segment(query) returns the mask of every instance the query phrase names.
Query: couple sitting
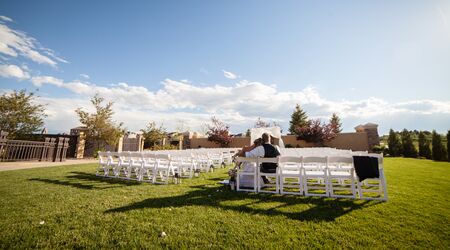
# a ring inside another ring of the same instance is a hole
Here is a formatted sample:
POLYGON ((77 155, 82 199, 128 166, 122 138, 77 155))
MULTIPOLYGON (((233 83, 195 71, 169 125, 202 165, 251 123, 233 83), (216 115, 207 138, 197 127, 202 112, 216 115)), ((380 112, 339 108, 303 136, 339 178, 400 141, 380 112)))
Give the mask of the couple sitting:
MULTIPOLYGON (((279 156, 280 154, 278 147, 271 144, 271 136, 267 133, 263 133, 261 138, 255 139, 254 144, 248 147, 244 147, 236 156, 255 157, 274 158, 279 156)), ((276 173, 277 164, 275 163, 261 163, 261 173, 276 173)), ((261 176, 265 184, 270 183, 266 176, 261 176)))

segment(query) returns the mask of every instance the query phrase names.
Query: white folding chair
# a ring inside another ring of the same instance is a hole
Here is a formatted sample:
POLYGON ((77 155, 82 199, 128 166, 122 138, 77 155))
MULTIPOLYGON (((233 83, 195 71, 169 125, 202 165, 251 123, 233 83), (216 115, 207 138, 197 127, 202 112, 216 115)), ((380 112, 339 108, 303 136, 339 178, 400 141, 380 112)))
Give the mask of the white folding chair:
POLYGON ((236 160, 238 164, 241 163, 241 167, 237 169, 236 176, 236 190, 239 191, 257 192, 257 180, 258 176, 257 174, 258 158, 237 157, 236 160))
POLYGON ((128 178, 128 174, 130 163, 130 152, 121 152, 117 154, 119 158, 118 167, 117 167, 119 171, 117 176, 120 178, 124 178, 124 179, 128 178), (122 175, 123 173, 123 177, 122 175))
POLYGON ((366 154, 371 157, 376 157, 378 160, 379 178, 372 178, 366 179, 361 182, 358 179, 357 185, 359 198, 367 200, 378 200, 387 201, 388 199, 386 181, 384 173, 383 162, 383 154, 366 154))
POLYGON ((169 182, 169 176, 174 175, 174 171, 170 159, 170 155, 166 154, 157 154, 156 157, 155 155, 156 159, 155 176, 154 183, 159 184, 168 184, 169 182))
POLYGON ((211 167, 213 164, 209 157, 208 158, 208 154, 204 152, 198 152, 196 155, 196 161, 201 172, 206 172, 213 171, 213 168, 211 167))
POLYGON ((279 159, 279 179, 280 187, 279 189, 281 194, 288 194, 303 195, 303 184, 302 165, 302 161, 303 157, 285 156, 281 156, 279 159))
POLYGON ((220 168, 224 166, 224 163, 222 153, 216 152, 210 152, 209 154, 208 152, 208 157, 210 160, 213 168, 220 168))
POLYGON ((305 196, 325 196, 325 197, 329 195, 328 183, 327 172, 328 172, 327 167, 327 157, 305 156, 302 161, 303 163, 303 176, 304 190, 305 196))
POLYGON ((142 166, 139 180, 141 181, 154 183, 155 182, 156 174, 156 169, 155 171, 156 165, 156 161, 155 154, 151 153, 143 153, 142 156, 143 163, 142 166))
POLYGON ((353 157, 349 156, 328 156, 328 175, 329 193, 330 197, 351 198, 356 198, 356 193, 355 176, 353 164, 353 157))
POLYGON ((107 156, 107 152, 100 152, 99 150, 98 155, 99 162, 97 167, 96 174, 97 176, 101 176, 108 177, 110 171, 109 160, 107 156))
POLYGON ((258 175, 257 182, 257 188, 258 186, 257 192, 270 193, 279 193, 279 180, 278 176, 279 174, 279 170, 278 166, 275 170, 275 173, 266 173, 261 171, 261 164, 265 163, 278 164, 278 157, 276 158, 258 158, 258 166, 257 171, 258 175), (267 178, 268 181, 269 179, 269 183, 264 183, 263 181, 263 177, 267 178), (275 188, 275 190, 272 189, 275 188))
POLYGON ((129 164, 127 172, 126 170, 127 176, 126 174, 127 179, 134 180, 140 180, 141 178, 140 176, 142 167, 144 162, 143 163, 142 153, 138 152, 130 152, 129 155, 129 164))
POLYGON ((119 165, 120 160, 119 153, 115 152, 107 152, 108 162, 109 160, 109 165, 113 172, 113 177, 117 177, 116 178, 120 176, 120 170, 121 172, 120 163, 119 165))

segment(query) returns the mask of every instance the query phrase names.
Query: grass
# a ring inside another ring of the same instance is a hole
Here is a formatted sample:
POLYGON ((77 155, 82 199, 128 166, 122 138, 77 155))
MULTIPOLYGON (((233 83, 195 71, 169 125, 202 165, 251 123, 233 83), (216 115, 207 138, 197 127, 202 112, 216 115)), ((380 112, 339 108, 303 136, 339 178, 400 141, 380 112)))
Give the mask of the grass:
POLYGON ((390 201, 386 202, 325 198, 315 198, 284 195, 237 193, 225 189, 216 183, 226 177, 226 169, 202 175, 198 178, 183 181, 181 185, 155 185, 95 177, 95 164, 79 165, 0 172, 0 249, 20 248, 173 248, 211 248, 226 249, 245 248, 249 249, 264 248, 374 248, 378 249, 415 248, 449 249, 450 242, 450 163, 425 160, 394 158, 385 158, 385 167, 390 201), (168 237, 160 237, 161 232, 165 232, 168 237))

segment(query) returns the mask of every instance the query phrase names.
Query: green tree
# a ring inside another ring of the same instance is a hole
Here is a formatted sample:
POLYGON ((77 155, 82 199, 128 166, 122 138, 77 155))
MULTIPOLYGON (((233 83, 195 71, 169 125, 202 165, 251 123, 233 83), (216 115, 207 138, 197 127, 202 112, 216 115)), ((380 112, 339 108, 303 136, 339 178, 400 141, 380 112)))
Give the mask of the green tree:
POLYGON ((430 143, 425 134, 421 131, 420 131, 418 136, 419 152, 419 156, 427 159, 431 159, 431 154, 430 143))
POLYGON ((413 142, 411 135, 411 134, 408 130, 404 129, 401 133, 402 149, 402 153, 404 157, 413 158, 417 158, 418 154, 413 142))
POLYGON ((330 124, 334 133, 337 134, 341 132, 342 132, 342 124, 340 119, 337 115, 336 113, 333 113, 331 118, 330 119, 330 124))
POLYGON ((433 129, 432 136, 432 159, 436 161, 445 161, 446 155, 445 149, 443 144, 442 141, 441 135, 439 134, 434 130, 433 129))
POLYGON ((306 112, 301 108, 299 104, 296 104, 295 110, 294 111, 291 116, 290 124, 289 129, 289 133, 294 134, 296 134, 296 131, 297 127, 304 127, 308 126, 308 118, 306 112))
POLYGON ((400 140, 398 137, 397 133, 394 130, 390 129, 388 140, 389 154, 394 157, 399 156, 401 155, 402 147, 400 140))
POLYGON ((167 136, 166 130, 165 130, 161 124, 158 128, 154 121, 150 122, 149 122, 145 129, 141 129, 141 133, 142 132, 145 139, 144 140, 144 148, 154 147, 155 146, 160 145, 162 140, 167 136))
POLYGON ((79 117, 79 121, 87 128, 86 136, 87 140, 93 142, 96 150, 101 150, 105 143, 113 146, 117 145, 119 138, 124 134, 124 130, 122 127, 122 123, 117 124, 111 119, 114 113, 112 109, 113 102, 109 102, 104 105, 102 104, 104 99, 97 94, 90 100, 92 104, 95 108, 95 113, 89 113, 84 111, 80 108, 76 109, 75 111, 79 117))
POLYGON ((447 160, 450 161, 450 130, 448 130, 447 133, 446 137, 447 141, 447 160))
POLYGON ((4 94, 0 96, 0 130, 9 133, 8 138, 13 139, 26 134, 30 134, 41 131, 44 123, 43 120, 47 115, 45 113, 44 105, 36 104, 34 103, 35 99, 34 93, 27 93, 24 89, 19 91, 15 91, 9 94, 4 94))

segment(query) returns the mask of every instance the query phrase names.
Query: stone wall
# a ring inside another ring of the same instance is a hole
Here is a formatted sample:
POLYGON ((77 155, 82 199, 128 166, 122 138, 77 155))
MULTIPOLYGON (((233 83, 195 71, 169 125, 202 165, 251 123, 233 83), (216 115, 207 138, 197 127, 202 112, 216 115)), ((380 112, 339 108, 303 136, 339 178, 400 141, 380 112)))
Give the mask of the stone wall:
MULTIPOLYGON (((367 133, 363 132, 359 132, 357 133, 342 133, 338 134, 336 138, 330 141, 325 143, 325 145, 321 145, 314 143, 310 143, 303 140, 297 140, 296 135, 288 135, 282 136, 283 141, 285 145, 289 145, 292 147, 298 147, 302 148, 307 147, 318 147, 323 146, 336 148, 341 149, 350 149, 354 151, 369 151, 369 146, 367 133)), ((221 146, 210 141, 206 138, 192 138, 191 141, 191 148, 199 148, 199 146, 203 148, 218 148, 221 146)), ((234 138, 232 142, 228 147, 237 148, 241 148, 245 146, 251 145, 250 137, 240 137, 238 138, 234 138)))
POLYGON ((328 142, 325 142, 325 146, 340 149, 350 149, 354 151, 369 151, 370 148, 369 145, 367 133, 363 132, 358 132, 360 133, 341 133, 337 135, 334 139, 328 142))
MULTIPOLYGON (((192 138, 190 141, 191 148, 193 149, 201 147, 202 148, 218 148, 222 147, 218 144, 210 141, 209 142, 207 138, 192 138)), ((229 146, 231 148, 241 148, 245 146, 251 145, 250 141, 250 137, 235 137, 237 138, 233 138, 233 139, 229 146)))

